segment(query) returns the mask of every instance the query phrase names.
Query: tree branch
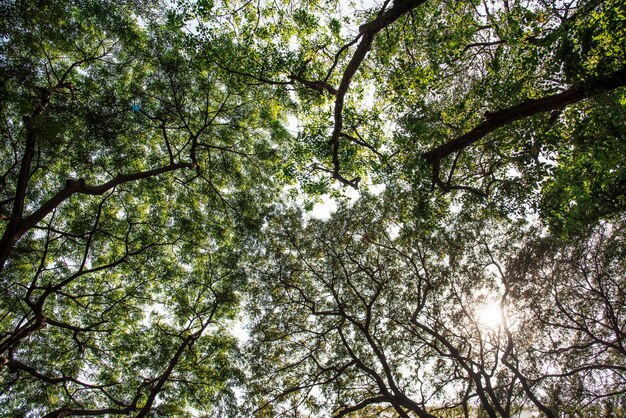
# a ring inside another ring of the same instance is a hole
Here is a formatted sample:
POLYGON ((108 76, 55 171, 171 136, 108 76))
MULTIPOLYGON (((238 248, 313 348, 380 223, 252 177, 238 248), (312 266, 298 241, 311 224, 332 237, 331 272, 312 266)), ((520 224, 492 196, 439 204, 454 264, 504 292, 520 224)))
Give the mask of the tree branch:
POLYGON ((423 158, 431 164, 439 161, 453 153, 468 147, 497 129, 518 120, 531 116, 563 107, 588 98, 601 92, 613 90, 626 84, 626 67, 617 71, 586 83, 572 87, 562 92, 539 99, 530 99, 511 107, 492 112, 485 112, 485 121, 470 131, 461 136, 422 154, 423 158))
POLYGON ((156 176, 183 168, 194 168, 194 163, 174 163, 162 167, 141 172, 126 174, 119 174, 113 179, 100 185, 87 185, 84 179, 74 180, 67 180, 65 187, 47 201, 37 210, 29 216, 20 220, 16 226, 11 232, 8 227, 2 240, 2 247, 0 255, 0 272, 3 267, 13 247, 21 237, 43 219, 64 201, 70 198, 73 194, 101 195, 119 185, 129 182, 156 176))
POLYGON ((359 31, 361 35, 361 40, 358 45, 344 72, 339 86, 337 90, 334 109, 334 127, 329 142, 332 154, 333 170, 333 177, 343 184, 357 189, 360 177, 349 180, 342 176, 339 157, 339 141, 342 133, 343 125, 343 111, 345 96, 350 86, 351 80, 358 70, 370 49, 377 33, 394 22, 401 17, 426 1, 427 0, 396 0, 391 8, 380 14, 372 21, 360 26, 359 31))
POLYGON ((360 410, 370 405, 380 403, 386 403, 388 402, 387 398, 383 396, 378 396, 380 397, 375 397, 366 399, 352 406, 339 410, 335 416, 334 414, 334 418, 340 418, 346 415, 360 410))

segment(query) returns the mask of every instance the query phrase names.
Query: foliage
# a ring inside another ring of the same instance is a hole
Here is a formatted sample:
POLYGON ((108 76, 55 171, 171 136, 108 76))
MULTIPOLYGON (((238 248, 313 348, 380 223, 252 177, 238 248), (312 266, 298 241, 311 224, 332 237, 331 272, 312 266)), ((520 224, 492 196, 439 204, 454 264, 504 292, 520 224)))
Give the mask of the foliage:
POLYGON ((236 346, 228 326, 236 312, 244 274, 237 266, 253 233, 257 232, 274 191, 271 175, 279 161, 272 150, 272 132, 282 135, 271 115, 261 114, 272 96, 266 91, 244 88, 204 57, 165 8, 151 13, 149 4, 94 2, 13 3, 3 6, 12 23, 4 20, 2 49, 3 97, 2 203, 5 211, 2 268, 2 415, 50 416, 124 414, 184 414, 193 409, 207 413, 234 404, 232 386, 238 380, 236 346))
POLYGON ((251 298, 250 310, 254 315, 249 357, 257 380, 258 412, 279 416, 303 413, 324 416, 344 416, 356 411, 375 411, 384 404, 398 416, 441 416, 453 412, 469 414, 479 408, 488 416, 511 416, 524 407, 552 416, 598 404, 605 397, 621 403, 624 379, 624 275, 624 231, 607 222, 583 239, 565 244, 524 222, 503 220, 491 227, 493 219, 446 216, 435 229, 426 229, 408 219, 399 220, 381 198, 363 196, 355 205, 341 207, 328 222, 309 220, 305 226, 297 213, 275 218, 268 228, 270 242, 264 266, 258 270, 258 288, 251 298))
POLYGON ((14 1, 0 4, 0 136, 0 224, 0 414, 8 416, 347 416, 513 416, 525 407, 547 416, 619 414, 625 407, 624 226, 626 84, 626 8, 621 1, 459 1, 389 0, 376 2, 300 1, 14 1), (326 194, 340 206, 327 221, 313 218, 306 212, 326 194), (237 322, 248 324, 246 344, 232 334, 237 322))

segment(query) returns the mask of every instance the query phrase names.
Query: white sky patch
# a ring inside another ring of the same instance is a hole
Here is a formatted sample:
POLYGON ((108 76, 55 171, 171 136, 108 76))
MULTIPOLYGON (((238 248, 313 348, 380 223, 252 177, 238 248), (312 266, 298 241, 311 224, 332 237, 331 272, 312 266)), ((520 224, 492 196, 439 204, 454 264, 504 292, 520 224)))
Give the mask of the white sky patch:
POLYGON ((450 203, 449 210, 454 214, 458 214, 462 212, 463 207, 460 201, 456 200, 454 200, 450 203))
POLYGON ((240 346, 246 343, 250 338, 250 333, 247 327, 247 323, 244 318, 238 320, 233 322, 232 331, 233 336, 238 340, 240 346))
POLYGON ((376 93, 376 87, 373 83, 369 83, 364 86, 363 93, 364 91, 363 99, 359 107, 363 110, 371 110, 374 106, 374 101, 376 93))
MULTIPOLYGON (((328 193, 321 196, 322 202, 315 204, 312 211, 308 213, 307 217, 322 220, 328 220, 337 209, 337 202, 328 193)), ((349 199, 353 203, 359 199, 361 195, 360 191, 349 187, 336 186, 341 188, 343 195, 349 199)), ((368 185, 368 191, 373 194, 377 195, 383 192, 386 187, 384 184, 379 184, 375 185, 368 185)))
POLYGON ((359 199, 360 197, 360 191, 356 189, 349 187, 343 187, 344 196, 348 197, 350 200, 355 201, 359 199))
MULTIPOLYGON (((348 0, 340 0, 339 7, 341 17, 346 17, 353 18, 355 13, 357 10, 361 11, 375 7, 380 9, 384 1, 378 0, 362 0, 358 1, 348 0)), ((355 36, 358 32, 358 28, 362 23, 355 19, 351 19, 351 24, 342 24, 340 32, 342 37, 355 36)))
POLYGON ((298 36, 292 35, 290 39, 289 38, 288 46, 289 50, 293 52, 297 52, 298 51, 300 47, 300 43, 297 37, 298 36))
POLYGON ((369 192, 374 195, 379 195, 385 191, 386 187, 387 186, 383 183, 380 184, 370 185, 368 187, 369 192))
POLYGON ((522 176, 522 174, 517 168, 513 167, 508 167, 506 173, 509 178, 521 178, 522 176))
POLYGON ((142 325, 146 327, 150 327, 153 321, 157 320, 161 320, 166 323, 170 324, 172 319, 168 317, 168 312, 167 307, 165 304, 158 302, 153 302, 152 304, 148 305, 143 308, 144 314, 143 320, 141 322, 142 325))
POLYGON ((394 225, 389 226, 387 229, 387 233, 390 239, 395 240, 399 235, 401 228, 399 225, 394 224, 394 225))
POLYGON ((544 153, 540 153, 537 157, 538 161, 542 163, 553 165, 557 165, 556 157, 556 153, 553 153, 552 155, 544 153))
POLYGON ((288 131, 292 134, 297 135, 300 131, 299 122, 298 118, 294 115, 289 115, 287 118, 287 122, 286 127, 288 131))
POLYGON ((337 203, 327 194, 321 196, 322 202, 315 205, 310 213, 310 217, 316 219, 326 220, 330 218, 333 213, 337 210, 337 203))
POLYGON ((503 316, 502 310, 497 302, 490 301, 484 304, 478 306, 475 311, 475 315, 478 323, 488 329, 494 330, 498 328, 502 322, 503 316))
POLYGON ((491 275, 499 279, 501 278, 500 275, 500 271, 496 265, 492 263, 485 266, 484 270, 490 274, 488 275, 491 275))
POLYGON ((299 103, 299 100, 296 93, 294 89, 289 89, 288 92, 290 99, 295 103, 299 103))

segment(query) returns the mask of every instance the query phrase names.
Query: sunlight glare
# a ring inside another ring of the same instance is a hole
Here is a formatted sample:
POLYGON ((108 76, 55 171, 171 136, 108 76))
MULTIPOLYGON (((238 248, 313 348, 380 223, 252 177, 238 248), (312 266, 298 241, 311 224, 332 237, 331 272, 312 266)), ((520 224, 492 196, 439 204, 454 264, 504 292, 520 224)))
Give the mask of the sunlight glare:
POLYGON ((479 324, 489 329, 497 329, 502 322, 502 312, 500 307, 497 302, 490 302, 484 304, 480 306, 476 309, 476 317, 479 324))

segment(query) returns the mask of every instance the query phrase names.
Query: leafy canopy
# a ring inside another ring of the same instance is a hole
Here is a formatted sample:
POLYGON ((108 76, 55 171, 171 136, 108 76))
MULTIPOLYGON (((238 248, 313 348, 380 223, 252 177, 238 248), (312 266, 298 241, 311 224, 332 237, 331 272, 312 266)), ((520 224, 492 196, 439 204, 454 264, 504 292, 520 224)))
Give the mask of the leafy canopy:
POLYGON ((179 0, 166 2, 81 0, 77 1, 9 1, 1 4, 0 37, 0 224, 0 414, 8 416, 380 416, 511 416, 526 408, 546 415, 619 415, 624 412, 626 319, 624 251, 626 84, 626 9, 620 1, 447 1, 401 0, 373 2, 301 1, 264 2, 179 0), (336 200, 339 209, 324 221, 306 212, 327 193, 336 200), (243 322, 246 335, 233 335, 243 322))

